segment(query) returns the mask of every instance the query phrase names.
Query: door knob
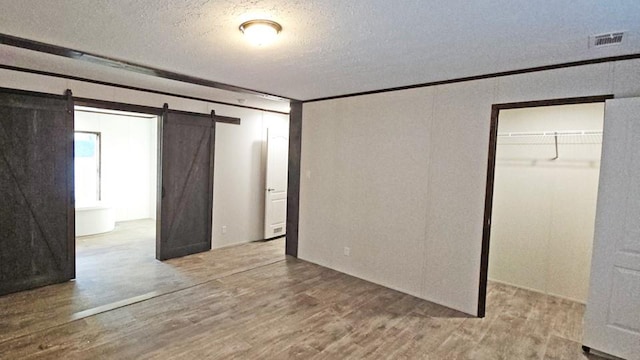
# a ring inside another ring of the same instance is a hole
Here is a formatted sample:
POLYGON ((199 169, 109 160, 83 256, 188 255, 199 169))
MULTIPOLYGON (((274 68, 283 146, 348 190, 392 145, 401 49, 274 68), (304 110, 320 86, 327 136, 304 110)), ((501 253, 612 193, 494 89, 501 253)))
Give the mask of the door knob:
POLYGON ((273 188, 268 188, 267 191, 269 192, 277 190, 273 188))

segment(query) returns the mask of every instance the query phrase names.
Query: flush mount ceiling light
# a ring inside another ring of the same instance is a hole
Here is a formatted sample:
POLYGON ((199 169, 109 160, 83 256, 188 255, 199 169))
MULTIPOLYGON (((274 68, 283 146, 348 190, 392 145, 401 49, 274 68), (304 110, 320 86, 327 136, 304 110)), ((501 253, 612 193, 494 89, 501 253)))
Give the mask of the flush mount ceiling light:
POLYGON ((276 22, 269 20, 250 20, 241 24, 239 28, 247 38, 249 41, 258 46, 262 46, 274 41, 279 32, 282 31, 282 26, 276 22))

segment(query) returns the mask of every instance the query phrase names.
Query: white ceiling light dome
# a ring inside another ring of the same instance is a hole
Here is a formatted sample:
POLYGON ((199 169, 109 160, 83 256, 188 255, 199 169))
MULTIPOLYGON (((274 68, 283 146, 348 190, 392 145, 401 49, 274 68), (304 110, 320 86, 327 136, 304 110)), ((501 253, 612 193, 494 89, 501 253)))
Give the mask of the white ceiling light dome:
POLYGON ((258 46, 264 46, 274 41, 279 33, 282 31, 282 26, 276 22, 269 20, 259 19, 257 20, 250 20, 241 24, 239 28, 251 43, 258 46))

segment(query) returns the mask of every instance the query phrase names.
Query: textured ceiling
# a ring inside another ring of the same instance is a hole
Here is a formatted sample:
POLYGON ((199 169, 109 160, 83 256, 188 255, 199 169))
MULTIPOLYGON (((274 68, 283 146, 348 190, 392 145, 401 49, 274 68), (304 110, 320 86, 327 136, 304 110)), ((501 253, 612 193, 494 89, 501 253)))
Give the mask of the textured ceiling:
MULTIPOLYGON (((640 1, 550 0, 456 0, 442 1, 420 0, 290 0, 286 1, 234 0, 77 0, 55 1, 27 0, 0 0, 0 32, 11 35, 117 58, 176 72, 301 100, 345 94, 503 71, 640 52, 640 1), (252 18, 265 18, 277 21, 285 28, 277 42, 266 47, 256 48, 246 42, 238 30, 239 23, 252 18), (622 45, 593 49, 588 47, 588 35, 622 30, 628 32, 622 45)), ((76 62, 68 61, 57 65, 59 71, 72 73, 76 62)), ((0 55, 0 61, 6 62, 6 56, 0 55)))

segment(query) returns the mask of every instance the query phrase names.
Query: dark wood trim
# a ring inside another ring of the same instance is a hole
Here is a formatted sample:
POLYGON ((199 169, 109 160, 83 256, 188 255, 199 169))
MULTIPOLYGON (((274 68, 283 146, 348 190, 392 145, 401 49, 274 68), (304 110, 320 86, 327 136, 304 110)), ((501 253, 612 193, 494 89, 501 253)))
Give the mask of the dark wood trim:
MULTIPOLYGON (((304 100, 303 103, 329 100, 367 95, 426 87, 507 76, 550 70, 611 62, 640 59, 640 53, 599 58, 541 66, 493 73, 436 81, 389 88, 352 93, 304 100)), ((182 98, 262 111, 289 115, 285 112, 255 107, 178 94, 113 83, 57 73, 0 64, 1 69, 55 77, 132 90, 182 98)), ((100 58, 101 56, 91 54, 57 46, 14 37, 4 34, 0 34, 0 44, 30 49, 19 45, 24 41, 46 46, 43 52, 78 59, 75 55, 95 57, 100 58)), ((294 102, 299 100, 286 98, 249 89, 239 88, 249 91, 253 94, 270 99, 294 102)), ((126 70, 134 70, 132 68, 108 65, 112 67, 122 68, 126 70)), ((184 81, 195 85, 208 86, 188 81, 184 81)), ((120 60, 112 59, 120 64, 127 63, 120 60)), ((133 63, 138 69, 146 67, 133 63)), ((139 72, 148 75, 157 76, 157 74, 150 74, 146 72, 139 72)), ((93 59, 88 61, 96 63, 93 59)), ((170 78, 166 79, 183 81, 170 78)), ((236 92, 244 91, 228 90, 236 92)), ((206 82, 209 80, 200 79, 206 82)))
POLYGON ((551 106, 562 105, 569 105, 591 103, 603 102, 610 99, 614 99, 614 95, 602 95, 598 96, 591 96, 567 98, 528 101, 524 102, 507 103, 495 104, 492 106, 499 110, 506 109, 528 108, 537 107, 551 106))
MULTIPOLYGON (((207 209, 208 213, 209 224, 208 231, 208 250, 212 249, 213 224, 214 202, 214 177, 215 171, 214 167, 215 163, 215 147, 217 119, 217 115, 215 114, 215 110, 212 110, 209 116, 211 120, 211 125, 209 157, 210 161, 209 168, 210 172, 209 174, 208 197, 208 203, 209 205, 207 209)), ((238 119, 238 124, 239 126, 240 119, 238 119)))
POLYGON ((489 150, 485 196, 485 205, 483 225, 483 236, 482 240, 479 288, 477 316, 481 318, 485 317, 486 301, 486 295, 488 274, 489 246, 490 242, 491 220, 493 197, 495 170, 496 153, 497 145, 497 136, 499 108, 493 104, 491 114, 489 150))
POLYGON ((16 47, 39 52, 87 62, 140 74, 151 76, 197 85, 233 92, 255 95, 279 101, 290 101, 290 99, 277 95, 265 92, 191 76, 136 63, 111 57, 64 47, 0 33, 0 44, 16 47))
POLYGON ((215 115, 214 113, 214 121, 217 123, 222 123, 235 125, 239 125, 241 124, 241 120, 240 118, 215 115))
POLYGON ((4 93, 20 95, 26 95, 58 99, 65 99, 69 100, 68 95, 71 90, 66 90, 63 95, 47 93, 39 92, 28 90, 23 90, 11 88, 0 87, 0 92, 4 93))
POLYGON ((464 77, 430 82, 404 86, 395 87, 383 89, 352 93, 334 96, 304 100, 303 103, 314 102, 374 94, 411 89, 464 82, 469 81, 486 79, 514 75, 572 67, 611 62, 640 59, 640 53, 592 59, 542 66, 507 71, 464 77))
POLYGON ((292 256, 297 257, 298 253, 299 204, 301 164, 301 143, 303 106, 302 102, 292 102, 291 107, 289 126, 288 175, 287 200, 286 249, 285 254, 292 256))
POLYGON ((156 242, 155 247, 156 255, 156 259, 161 259, 162 255, 160 251, 161 247, 162 223, 161 224, 162 214, 162 202, 165 192, 163 181, 163 159, 162 155, 163 151, 163 137, 164 124, 166 120, 169 109, 167 103, 164 103, 162 110, 162 114, 158 116, 157 125, 157 182, 156 180, 157 188, 156 211, 156 242))
POLYGON ((75 124, 74 99, 71 89, 65 90, 65 96, 67 100, 67 125, 70 130, 70 139, 66 139, 67 147, 67 159, 70 159, 67 176, 67 193, 69 197, 68 201, 67 216, 67 248, 71 249, 68 253, 68 260, 70 264, 69 274, 71 279, 76 279, 76 240, 75 217, 75 163, 74 159, 75 155, 75 145, 74 138, 75 124))
MULTIPOLYGON (((163 115, 163 108, 158 108, 154 107, 131 104, 84 98, 74 98, 76 105, 81 106, 112 110, 129 112, 159 116, 163 115)), ((217 115, 215 115, 215 122, 239 125, 242 122, 240 118, 217 115)), ((207 119, 211 118, 212 114, 191 112, 187 111, 175 110, 170 110, 175 113, 179 113, 194 116, 200 116, 207 119)))
POLYGON ((75 97, 75 105, 80 106, 88 107, 111 110, 130 112, 153 115, 158 116, 162 115, 162 108, 131 104, 116 102, 94 99, 87 98, 83 98, 75 97))
POLYGON ((493 104, 491 113, 490 126, 488 158, 486 187, 485 194, 485 203, 481 255, 477 316, 481 318, 485 316, 486 304, 486 292, 487 288, 491 225, 491 221, 493 200, 497 146, 498 122, 500 110, 562 105, 569 105, 604 102, 609 99, 613 99, 614 95, 604 95, 600 96, 594 96, 554 99, 511 103, 493 104))
MULTIPOLYGON (((91 113, 105 115, 114 115, 118 116, 122 114, 117 112, 103 111, 98 108, 94 107, 85 107, 82 109, 78 109, 76 106, 75 111, 78 112, 87 113, 91 113)), ((139 113, 125 112, 123 116, 145 119, 150 119, 154 118, 154 115, 148 114, 139 113)))
MULTIPOLYGON (((179 114, 203 118, 203 120, 207 120, 206 122, 208 127, 208 120, 212 120, 211 119, 211 113, 200 113, 188 111, 169 109, 170 112, 175 114, 179 114)), ((171 121, 172 123, 181 122, 172 119, 171 121)))
POLYGON ((8 70, 27 73, 38 75, 54 77, 90 83, 100 85, 113 87, 161 95, 193 100, 235 107, 280 114, 287 115, 290 113, 285 112, 238 104, 231 103, 204 98, 173 93, 162 91, 143 88, 96 80, 74 76, 50 72, 12 66, 0 64, 0 69, 8 70))

